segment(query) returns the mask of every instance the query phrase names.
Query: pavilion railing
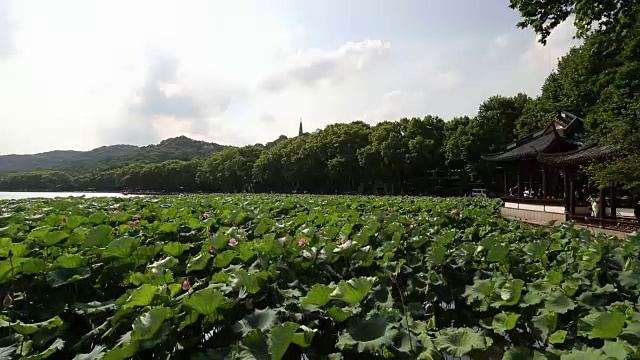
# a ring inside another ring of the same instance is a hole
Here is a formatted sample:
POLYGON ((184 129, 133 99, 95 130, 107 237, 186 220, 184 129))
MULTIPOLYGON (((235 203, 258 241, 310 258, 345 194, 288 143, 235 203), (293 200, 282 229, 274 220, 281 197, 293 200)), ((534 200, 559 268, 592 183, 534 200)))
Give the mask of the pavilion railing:
POLYGON ((513 202, 531 204, 535 204, 555 206, 563 206, 566 202, 562 199, 545 199, 541 198, 523 197, 506 197, 502 196, 504 197, 499 197, 505 202, 513 202))
POLYGON ((640 230, 640 223, 637 219, 629 218, 618 218, 604 217, 604 218, 588 216, 573 215, 567 215, 568 219, 575 221, 576 223, 589 225, 593 226, 593 225, 608 229, 617 230, 628 232, 640 230))

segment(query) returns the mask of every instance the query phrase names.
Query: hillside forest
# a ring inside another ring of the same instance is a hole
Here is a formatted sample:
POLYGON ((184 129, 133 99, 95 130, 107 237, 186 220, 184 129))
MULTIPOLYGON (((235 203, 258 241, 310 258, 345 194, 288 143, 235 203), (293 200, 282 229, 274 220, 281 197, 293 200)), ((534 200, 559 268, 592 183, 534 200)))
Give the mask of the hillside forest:
POLYGON ((338 193, 355 191, 360 184, 375 181, 393 185, 397 193, 430 193, 423 180, 436 170, 461 170, 490 186, 493 172, 482 159, 482 154, 499 151, 503 146, 548 124, 560 109, 575 109, 584 112, 589 141, 619 147, 626 156, 604 164, 595 164, 584 169, 600 186, 615 184, 634 192, 640 191, 640 84, 640 4, 632 0, 549 0, 543 10, 538 0, 511 0, 511 7, 522 14, 521 28, 533 28, 543 44, 556 26, 565 21, 572 21, 577 28, 576 37, 583 39, 582 45, 573 48, 559 60, 557 68, 546 79, 539 96, 532 98, 525 94, 491 96, 480 104, 476 115, 444 119, 431 114, 421 118, 406 118, 370 125, 361 121, 332 124, 308 134, 291 138, 283 136, 270 143, 235 147, 197 141, 182 137, 166 140, 157 145, 138 147, 123 145, 98 148, 88 152, 53 152, 41 154, 0 156, 0 190, 128 190, 132 191, 283 192, 338 193))

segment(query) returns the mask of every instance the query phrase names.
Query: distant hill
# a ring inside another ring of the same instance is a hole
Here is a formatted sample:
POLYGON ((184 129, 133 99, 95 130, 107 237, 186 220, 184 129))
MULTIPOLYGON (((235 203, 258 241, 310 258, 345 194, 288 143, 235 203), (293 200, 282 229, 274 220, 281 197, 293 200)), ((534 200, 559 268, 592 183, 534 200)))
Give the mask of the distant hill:
POLYGON ((104 146, 88 151, 53 151, 29 155, 6 155, 0 156, 0 173, 40 170, 64 170, 72 173, 77 172, 97 170, 106 170, 128 165, 136 162, 157 163, 169 160, 188 160, 199 157, 205 157, 215 152, 223 150, 225 146, 218 144, 194 140, 184 136, 164 140, 159 144, 140 147, 131 145, 122 145, 104 146))

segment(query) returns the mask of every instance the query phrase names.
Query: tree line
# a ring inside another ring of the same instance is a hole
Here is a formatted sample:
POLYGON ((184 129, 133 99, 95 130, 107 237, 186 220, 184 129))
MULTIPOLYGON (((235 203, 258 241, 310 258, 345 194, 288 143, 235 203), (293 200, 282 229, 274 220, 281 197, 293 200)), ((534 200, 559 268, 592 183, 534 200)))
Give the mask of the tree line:
POLYGON ((273 192, 286 192, 339 193, 356 191, 360 185, 375 180, 393 186, 397 193, 428 193, 430 189, 417 187, 433 170, 470 168, 474 172, 474 165, 481 160, 471 143, 493 152, 511 140, 525 106, 531 99, 522 93, 513 97, 493 96, 482 104, 476 117, 460 117, 448 122, 438 116, 429 116, 381 122, 373 126, 361 121, 332 124, 305 136, 289 138, 282 136, 274 142, 240 147, 228 147, 207 157, 197 157, 189 161, 173 160, 156 163, 141 161, 114 169, 81 172, 53 170, 11 173, 0 177, 0 190, 86 190, 179 191, 241 192, 246 191, 273 192), (480 122, 484 124, 482 133, 468 129, 480 122), (459 148, 462 141, 471 142, 463 149, 459 148))
POLYGON ((205 157, 194 155, 192 159, 157 162, 146 158, 118 167, 95 169, 91 168, 11 173, 0 177, 0 190, 88 190, 204 191, 227 192, 254 191, 336 193, 354 191, 361 184, 374 180, 393 185, 401 193, 429 193, 429 188, 420 188, 430 171, 448 169, 464 169, 469 175, 491 182, 492 171, 481 158, 482 154, 498 151, 505 145, 548 124, 560 109, 577 109, 586 113, 587 141, 609 144, 620 148, 627 156, 607 163, 595 164, 584 169, 601 186, 616 184, 635 192, 640 191, 640 45, 640 2, 625 0, 551 0, 542 4, 536 0, 511 0, 511 7, 523 14, 519 27, 532 27, 540 36, 540 41, 544 43, 551 30, 564 20, 573 19, 578 31, 575 35, 584 39, 583 45, 575 47, 559 60, 557 68, 547 77, 539 97, 531 98, 524 94, 492 96, 479 105, 477 115, 457 117, 448 121, 432 115, 421 118, 407 118, 370 125, 360 121, 332 124, 307 136, 288 138, 282 136, 272 143, 226 148, 205 157))

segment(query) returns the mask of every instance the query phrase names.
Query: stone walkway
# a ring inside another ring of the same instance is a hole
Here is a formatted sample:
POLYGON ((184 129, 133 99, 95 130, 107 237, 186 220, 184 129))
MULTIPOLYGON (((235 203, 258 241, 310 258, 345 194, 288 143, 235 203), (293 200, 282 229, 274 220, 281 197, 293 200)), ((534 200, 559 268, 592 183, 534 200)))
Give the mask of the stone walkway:
MULTIPOLYGON (((625 239, 629 236, 637 235, 637 233, 630 233, 609 229, 602 228, 595 226, 589 226, 582 224, 573 224, 577 228, 587 229, 594 235, 602 234, 604 235, 613 236, 617 237, 621 239, 625 239)), ((560 224, 558 222, 554 225, 550 225, 549 222, 540 221, 528 219, 524 219, 512 217, 505 216, 505 218, 519 221, 536 226, 551 228, 560 224)))

